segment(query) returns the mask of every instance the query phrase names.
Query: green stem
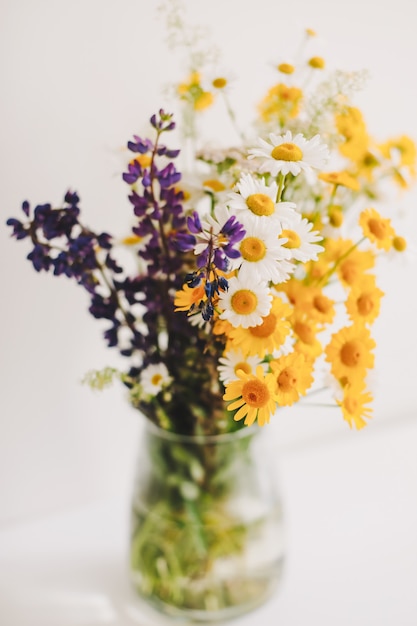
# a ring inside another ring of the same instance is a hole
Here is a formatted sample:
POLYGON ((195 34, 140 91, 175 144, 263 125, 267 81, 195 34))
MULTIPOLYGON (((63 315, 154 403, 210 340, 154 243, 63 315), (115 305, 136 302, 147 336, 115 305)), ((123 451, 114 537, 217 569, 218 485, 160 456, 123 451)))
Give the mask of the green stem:
POLYGON ((277 203, 281 201, 281 199, 284 187, 284 184, 286 176, 284 175, 280 172, 278 176, 278 181, 277 179, 278 184, 278 188, 276 200, 277 203))
POLYGON ((352 253, 367 237, 362 237, 359 241, 354 244, 343 254, 336 260, 332 268, 321 277, 318 282, 318 285, 326 284, 331 276, 336 270, 340 263, 352 253))

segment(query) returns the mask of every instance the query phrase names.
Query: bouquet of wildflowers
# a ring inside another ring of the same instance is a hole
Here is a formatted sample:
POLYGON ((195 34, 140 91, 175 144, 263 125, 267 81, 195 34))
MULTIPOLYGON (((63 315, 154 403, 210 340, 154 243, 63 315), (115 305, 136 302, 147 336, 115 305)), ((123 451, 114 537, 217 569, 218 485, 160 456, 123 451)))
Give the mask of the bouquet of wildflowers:
MULTIPOLYGON (((127 388, 130 400, 153 423, 173 434, 160 443, 150 435, 148 449, 157 470, 146 486, 139 489, 134 502, 132 540, 132 572, 139 591, 166 604, 199 611, 257 602, 281 566, 281 548, 270 544, 282 515, 279 509, 254 521, 251 530, 241 518, 236 501, 236 479, 259 495, 255 482, 244 477, 248 462, 248 440, 242 437, 225 438, 234 447, 215 452, 209 443, 203 449, 175 438, 179 435, 214 435, 228 433, 253 424, 266 425, 279 411, 324 388, 331 388, 335 405, 350 427, 363 428, 372 414, 372 395, 367 386, 367 374, 374 364, 372 325, 379 313, 382 293, 376 282, 376 263, 381 255, 403 255, 407 241, 395 231, 385 200, 392 189, 406 190, 415 177, 416 147, 407 135, 379 142, 371 138, 360 110, 352 102, 354 91, 362 87, 364 75, 339 71, 327 74, 325 60, 309 52, 316 33, 308 29, 296 60, 277 62, 271 88, 259 97, 256 121, 242 131, 231 103, 232 85, 225 73, 210 73, 206 67, 211 58, 198 51, 200 31, 186 28, 175 11, 168 15, 171 43, 185 46, 189 53, 188 75, 174 87, 177 115, 162 110, 150 117, 149 135, 135 135, 126 143, 131 156, 122 175, 133 211, 132 232, 121 241, 107 233, 93 230, 82 220, 79 194, 68 190, 61 206, 22 204, 24 219, 9 218, 14 237, 32 244, 28 257, 35 269, 74 279, 89 294, 89 313, 105 323, 104 339, 127 360, 124 370, 111 367, 89 373, 86 378, 93 388, 102 388, 118 377, 127 388), (201 138, 206 110, 219 104, 237 132, 238 144, 212 147, 201 138), (256 573, 243 571, 244 553, 260 554, 260 541, 267 556, 256 573), (135 262, 125 263, 127 247, 135 262), (217 567, 222 575, 220 583, 214 575, 217 567)), ((258 511, 246 502, 243 510, 258 511)))
MULTIPOLYGON (((351 95, 362 83, 362 75, 337 72, 327 77, 323 57, 303 55, 295 64, 284 62, 277 64, 275 82, 259 100, 257 120, 237 145, 214 148, 199 144, 198 132, 206 109, 222 99, 231 122, 236 125, 236 117, 229 102, 227 78, 219 74, 206 83, 202 58, 191 54, 188 79, 176 86, 182 124, 179 139, 173 116, 162 109, 151 117, 148 137, 135 136, 126 144, 132 156, 123 173, 134 215, 132 233, 121 243, 107 233, 96 232, 82 222, 78 193, 67 191, 62 207, 40 204, 32 210, 27 200, 21 205, 26 219, 8 219, 15 238, 28 240, 33 246, 28 256, 36 271, 50 271, 76 280, 89 294, 91 315, 108 322, 103 335, 109 346, 117 348, 129 363, 123 372, 110 367, 87 376, 92 386, 103 387, 116 375, 128 387, 131 401, 159 426, 181 433, 220 433, 255 423, 266 425, 279 407, 291 405, 310 392, 330 383, 343 416, 350 426, 363 427, 371 414, 371 395, 365 379, 374 362, 371 326, 379 312, 382 292, 377 286, 374 268, 380 254, 404 252, 406 240, 395 231, 390 217, 377 208, 389 183, 406 189, 415 175, 415 144, 406 135, 378 143, 369 134, 361 112, 351 104, 351 95), (120 263, 119 246, 130 247, 137 259, 134 273, 120 263), (181 148, 178 143, 193 144, 192 166, 181 172, 181 148)), ((305 34, 306 49, 315 35, 308 29, 305 34)))

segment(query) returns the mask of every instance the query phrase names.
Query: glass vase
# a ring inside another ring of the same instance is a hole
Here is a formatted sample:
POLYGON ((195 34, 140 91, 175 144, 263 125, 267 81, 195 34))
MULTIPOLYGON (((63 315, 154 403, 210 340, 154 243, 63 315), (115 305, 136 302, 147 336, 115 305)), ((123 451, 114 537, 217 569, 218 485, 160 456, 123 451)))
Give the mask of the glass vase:
POLYGON ((130 564, 132 583, 142 599, 164 614, 202 622, 222 621, 250 611, 265 601, 276 588, 282 573, 284 554, 283 516, 273 459, 267 447, 267 433, 256 426, 220 436, 181 436, 162 430, 150 423, 145 429, 138 454, 137 474, 132 501, 132 514, 130 564))

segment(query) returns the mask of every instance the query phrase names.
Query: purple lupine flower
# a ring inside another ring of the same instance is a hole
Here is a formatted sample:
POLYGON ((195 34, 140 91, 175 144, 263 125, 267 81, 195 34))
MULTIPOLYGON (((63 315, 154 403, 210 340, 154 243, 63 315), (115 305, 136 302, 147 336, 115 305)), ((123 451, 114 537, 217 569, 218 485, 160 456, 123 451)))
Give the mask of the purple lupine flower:
POLYGON ((15 218, 10 218, 6 221, 6 225, 11 226, 13 230, 12 236, 18 240, 23 239, 29 236, 29 229, 27 229, 21 221, 15 218))
POLYGON ((138 136, 134 134, 134 141, 128 141, 127 148, 132 152, 143 154, 145 154, 152 151, 154 147, 152 142, 148 139, 143 140, 138 136))

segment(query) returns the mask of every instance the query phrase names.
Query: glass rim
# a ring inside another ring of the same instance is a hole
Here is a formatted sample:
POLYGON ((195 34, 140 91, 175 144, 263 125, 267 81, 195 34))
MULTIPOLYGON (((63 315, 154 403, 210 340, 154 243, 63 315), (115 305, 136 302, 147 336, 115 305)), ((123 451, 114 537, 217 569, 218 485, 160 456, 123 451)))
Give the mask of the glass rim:
POLYGON ((258 432, 260 432, 260 425, 256 422, 250 426, 244 427, 238 430, 219 434, 200 434, 190 435, 178 433, 164 429, 153 422, 144 415, 145 425, 145 430, 157 434, 160 438, 176 442, 180 442, 192 444, 220 444, 242 439, 253 436, 258 432))

